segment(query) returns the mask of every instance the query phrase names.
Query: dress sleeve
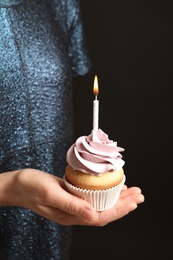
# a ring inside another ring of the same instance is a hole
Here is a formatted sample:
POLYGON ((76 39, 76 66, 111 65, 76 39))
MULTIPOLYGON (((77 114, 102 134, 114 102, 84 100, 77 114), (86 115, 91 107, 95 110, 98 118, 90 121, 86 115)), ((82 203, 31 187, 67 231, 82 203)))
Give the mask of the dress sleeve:
POLYGON ((67 22, 69 37, 69 55, 71 60, 72 72, 73 76, 80 75, 84 75, 88 72, 92 65, 91 66, 91 61, 89 57, 88 51, 86 45, 84 30, 81 17, 80 9, 80 5, 78 0, 67 0, 68 4, 67 5, 67 22))

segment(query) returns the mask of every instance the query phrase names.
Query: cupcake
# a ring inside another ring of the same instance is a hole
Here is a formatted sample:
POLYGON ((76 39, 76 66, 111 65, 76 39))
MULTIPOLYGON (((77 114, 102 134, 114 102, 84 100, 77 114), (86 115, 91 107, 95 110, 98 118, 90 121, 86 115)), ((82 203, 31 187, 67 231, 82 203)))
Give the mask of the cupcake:
POLYGON ((68 191, 77 196, 91 203, 94 208, 98 211, 102 211, 110 208, 114 206, 118 199, 120 193, 125 181, 125 176, 124 172, 123 167, 125 163, 120 152, 124 152, 123 148, 117 146, 117 142, 113 142, 112 140, 109 140, 108 135, 104 133, 100 128, 96 131, 92 131, 90 135, 84 136, 79 137, 73 145, 69 149, 66 156, 67 164, 66 170, 63 178, 68 191))

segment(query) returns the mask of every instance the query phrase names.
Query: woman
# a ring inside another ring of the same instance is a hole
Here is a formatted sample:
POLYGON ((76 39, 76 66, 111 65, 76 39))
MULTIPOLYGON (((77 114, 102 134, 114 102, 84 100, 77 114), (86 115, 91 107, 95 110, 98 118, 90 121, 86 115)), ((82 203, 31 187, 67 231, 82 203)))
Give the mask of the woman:
POLYGON ((135 209, 144 199, 139 188, 135 187, 124 190, 116 207, 104 213, 96 213, 88 203, 73 196, 66 192, 61 178, 64 173, 66 152, 73 140, 72 95, 71 80, 73 76, 86 74, 90 67, 84 43, 78 0, 0 0, 0 112, 0 207, 0 259, 69 259, 72 229, 72 225, 95 225, 102 226, 125 215, 130 211, 135 209))

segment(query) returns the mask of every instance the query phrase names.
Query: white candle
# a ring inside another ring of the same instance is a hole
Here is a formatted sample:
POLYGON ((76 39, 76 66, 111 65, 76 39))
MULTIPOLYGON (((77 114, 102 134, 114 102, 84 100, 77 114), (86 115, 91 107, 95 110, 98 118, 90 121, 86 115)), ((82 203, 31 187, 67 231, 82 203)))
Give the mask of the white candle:
POLYGON ((95 99, 93 102, 93 130, 96 131, 98 130, 98 121, 99 107, 99 101, 97 99, 97 95, 95 99))
POLYGON ((94 86, 93 91, 95 95, 95 100, 93 102, 93 130, 96 131, 98 130, 99 116, 99 101, 97 100, 98 90, 98 81, 97 76, 95 76, 94 81, 94 86))

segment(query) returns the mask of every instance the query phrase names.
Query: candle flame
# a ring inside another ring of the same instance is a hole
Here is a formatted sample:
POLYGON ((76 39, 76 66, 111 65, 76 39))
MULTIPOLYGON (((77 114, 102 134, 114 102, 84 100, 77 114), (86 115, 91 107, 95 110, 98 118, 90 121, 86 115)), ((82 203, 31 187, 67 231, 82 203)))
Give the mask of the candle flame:
POLYGON ((96 95, 98 95, 99 92, 98 87, 98 79, 97 75, 95 75, 94 80, 93 93, 96 95))

